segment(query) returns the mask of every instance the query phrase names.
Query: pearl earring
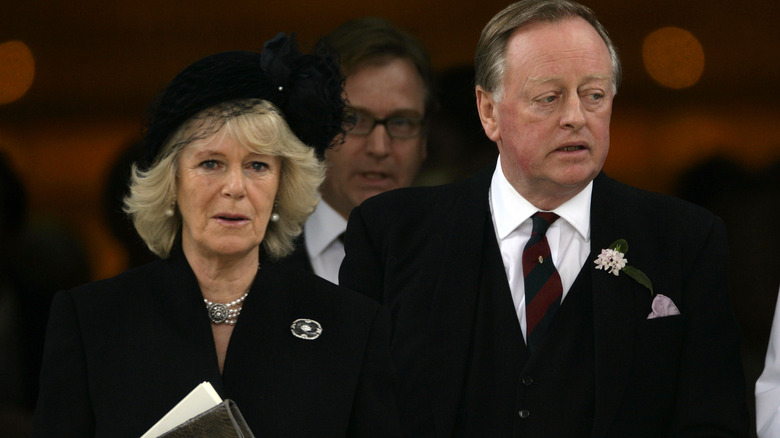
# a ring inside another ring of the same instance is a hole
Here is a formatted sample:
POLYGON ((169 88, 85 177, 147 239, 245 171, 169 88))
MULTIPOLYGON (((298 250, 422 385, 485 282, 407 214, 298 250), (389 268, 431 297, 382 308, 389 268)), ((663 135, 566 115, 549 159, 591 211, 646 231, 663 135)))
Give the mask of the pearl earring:
POLYGON ((280 215, 276 212, 278 208, 278 200, 275 200, 274 203, 273 211, 270 217, 270 221, 275 223, 279 221, 280 219, 280 215))
POLYGON ((175 213, 174 210, 176 201, 174 199, 171 203, 171 206, 167 209, 166 209, 164 213, 166 217, 173 217, 175 213))

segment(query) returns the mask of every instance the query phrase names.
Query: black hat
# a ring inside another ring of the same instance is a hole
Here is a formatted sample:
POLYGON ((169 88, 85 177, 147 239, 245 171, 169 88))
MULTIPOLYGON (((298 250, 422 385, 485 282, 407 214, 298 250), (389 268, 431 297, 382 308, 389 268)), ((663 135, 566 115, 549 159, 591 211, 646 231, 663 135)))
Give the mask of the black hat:
POLYGON ((199 60, 185 69, 174 78, 151 107, 144 139, 147 152, 142 168, 149 168, 158 158, 162 147, 170 135, 189 119, 205 109, 221 103, 239 99, 257 98, 269 101, 279 108, 294 134, 304 143, 315 149, 317 157, 322 160, 326 149, 343 137, 346 114, 346 104, 342 96, 343 77, 335 60, 326 55, 304 55, 300 53, 294 33, 290 36, 280 33, 264 44, 262 53, 246 51, 234 51, 215 54, 199 60))

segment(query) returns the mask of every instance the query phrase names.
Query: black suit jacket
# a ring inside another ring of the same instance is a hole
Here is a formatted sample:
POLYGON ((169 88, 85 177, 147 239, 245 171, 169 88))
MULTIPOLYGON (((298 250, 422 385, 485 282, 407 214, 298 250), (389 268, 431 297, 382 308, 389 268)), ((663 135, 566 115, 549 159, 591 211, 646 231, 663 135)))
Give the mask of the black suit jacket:
POLYGON ((305 244, 305 232, 303 232, 294 240, 294 250, 289 255, 284 258, 276 260, 270 259, 263 252, 262 255, 264 264, 268 263, 283 266, 291 267, 296 269, 300 269, 314 273, 313 268, 305 244))
POLYGON ((270 266, 260 268, 231 337, 222 375, 220 375, 211 328, 196 279, 185 258, 180 253, 112 278, 58 293, 52 305, 41 377, 41 391, 35 415, 35 436, 56 437, 139 437, 194 387, 204 381, 210 381, 222 398, 233 398, 256 436, 396 436, 398 419, 393 396, 393 378, 389 365, 389 316, 376 303, 302 271, 270 266), (291 334, 291 323, 298 318, 310 318, 322 324, 322 335, 314 340, 302 340, 291 334))
MULTIPOLYGON (((682 315, 648 320, 652 298, 647 289, 625 275, 615 276, 602 271, 592 272, 595 353, 595 415, 591 437, 725 436, 747 436, 748 422, 743 374, 739 353, 738 328, 730 308, 726 276, 727 243, 723 222, 705 210, 676 199, 631 188, 600 174, 594 181, 591 210, 591 254, 583 269, 594 269, 596 256, 618 238, 628 240, 627 262, 649 275, 656 292, 672 298, 682 315)), ((484 256, 486 222, 491 220, 487 205, 492 166, 468 181, 440 187, 402 189, 371 198, 351 213, 346 238, 346 256, 340 271, 340 284, 379 300, 391 310, 393 321, 392 352, 399 378, 402 425, 408 436, 452 436, 462 390, 480 275, 480 258, 484 256)))

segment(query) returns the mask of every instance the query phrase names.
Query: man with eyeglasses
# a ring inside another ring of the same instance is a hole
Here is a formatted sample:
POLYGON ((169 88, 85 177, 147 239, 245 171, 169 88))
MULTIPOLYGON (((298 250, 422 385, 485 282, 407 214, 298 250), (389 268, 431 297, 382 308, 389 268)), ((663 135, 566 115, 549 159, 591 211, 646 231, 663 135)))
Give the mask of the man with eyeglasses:
POLYGON ((371 196, 393 189, 409 186, 414 180, 426 155, 426 121, 434 104, 432 88, 432 70, 427 52, 417 39, 384 19, 369 17, 348 21, 321 39, 315 48, 316 52, 335 52, 340 62, 345 78, 345 93, 354 113, 354 126, 348 131, 343 144, 326 152, 327 171, 326 178, 321 188, 322 200, 304 226, 304 231, 293 254, 280 262, 309 270, 326 279, 338 284, 339 267, 344 256, 344 247, 341 238, 346 228, 347 220, 352 209, 371 196))

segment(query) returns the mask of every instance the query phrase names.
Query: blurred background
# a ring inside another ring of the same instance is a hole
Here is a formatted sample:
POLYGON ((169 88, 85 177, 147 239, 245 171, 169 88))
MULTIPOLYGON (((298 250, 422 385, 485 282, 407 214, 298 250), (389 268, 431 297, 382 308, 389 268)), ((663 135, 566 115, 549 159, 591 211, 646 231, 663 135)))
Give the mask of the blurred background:
MULTIPOLYGON (((472 56, 483 25, 509 2, 494 0, 394 0, 390 2, 289 0, 282 2, 236 1, 69 0, 4 1, 0 5, 0 130, 2 234, 0 244, 0 395, 0 420, 18 426, 22 437, 34 398, 40 347, 49 299, 56 290, 114 275, 148 258, 118 212, 127 165, 134 158, 133 144, 140 138, 146 106, 176 73, 202 56, 225 50, 260 50, 262 43, 280 31, 296 33, 304 51, 312 46, 317 39, 349 18, 380 15, 413 32, 428 48, 437 74, 441 108, 431 124, 429 158, 418 184, 436 184, 463 178, 496 158, 495 146, 485 139, 474 110, 472 56)), ((624 65, 624 79, 614 104, 611 151, 604 169, 613 177, 644 189, 681 196, 715 211, 725 220, 730 232, 732 301, 744 333, 744 356, 749 393, 760 372, 780 282, 779 244, 780 190, 780 3, 773 0, 584 0, 594 9, 618 46, 624 65)))

